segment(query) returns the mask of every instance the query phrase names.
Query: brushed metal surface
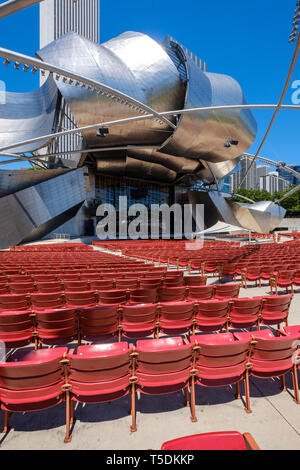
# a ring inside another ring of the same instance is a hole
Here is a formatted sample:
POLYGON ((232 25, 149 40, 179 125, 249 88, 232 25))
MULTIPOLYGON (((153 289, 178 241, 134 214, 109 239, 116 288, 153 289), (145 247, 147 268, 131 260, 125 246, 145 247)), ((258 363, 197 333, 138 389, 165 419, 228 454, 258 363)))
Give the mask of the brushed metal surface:
MULTIPOLYGON (((31 92, 23 93, 6 92, 0 91, 0 147, 7 145, 12 145, 16 142, 41 136, 50 134, 53 130, 53 125, 58 95, 58 91, 55 82, 50 76, 43 86, 38 89, 31 92)), ((46 145, 49 140, 45 140, 36 144, 30 144, 14 149, 12 147, 11 152, 23 153, 33 151, 46 145)))
MULTIPOLYGON (((37 53, 38 57, 58 70, 63 69, 119 92, 118 97, 105 91, 97 93, 89 86, 71 85, 67 79, 54 81, 50 75, 45 86, 29 95, 7 95, 8 109, 0 109, 0 122, 0 147, 4 148, 15 142, 50 134, 54 119, 55 107, 59 90, 69 107, 83 136, 82 146, 87 150, 91 148, 111 148, 131 145, 152 146, 159 149, 151 151, 147 149, 127 153, 127 157, 140 162, 141 177, 147 179, 151 176, 161 181, 174 181, 184 173, 193 175, 207 184, 214 184, 230 173, 238 163, 240 155, 252 144, 256 131, 256 123, 249 109, 209 110, 213 106, 246 104, 241 88, 231 77, 206 72, 192 59, 192 55, 182 46, 182 56, 185 60, 181 67, 186 67, 186 75, 179 71, 169 50, 143 33, 127 32, 101 45, 94 43, 76 33, 70 32, 51 43, 37 53), (109 127, 109 134, 104 138, 97 137, 95 128, 83 128, 98 123, 131 118, 147 112, 132 103, 139 103, 159 113, 173 110, 207 106, 207 111, 168 117, 175 129, 166 122, 155 117, 140 121, 122 122, 109 127), (229 139, 237 140, 239 145, 227 147, 223 144, 229 139), (132 101, 120 98, 120 95, 130 97, 132 101), (16 128, 16 135, 7 131, 16 128), (165 175, 159 177, 159 167, 165 175)), ((122 150, 117 164, 112 151, 111 174, 117 174, 118 168, 121 176, 127 167, 127 172, 137 173, 137 166, 124 161, 122 150)), ((50 142, 48 137, 44 142, 35 142, 16 149, 18 153, 36 149, 50 142)), ((95 151, 94 158, 103 160, 102 167, 109 173, 109 157, 95 151)))
POLYGON ((252 204, 243 204, 235 202, 227 198, 221 193, 214 191, 205 192, 203 191, 188 191, 188 197, 189 201, 193 206, 194 219, 197 208, 197 204, 204 204, 205 208, 204 213, 204 224, 205 228, 209 228, 219 221, 235 226, 250 230, 259 233, 268 233, 275 229, 280 223, 284 217, 286 212, 283 208, 270 201, 262 201, 252 204))
MULTIPOLYGON (((196 158, 215 163, 235 159, 251 146, 255 138, 257 130, 256 122, 250 110, 220 110, 218 111, 197 112, 182 115, 177 129, 172 135, 166 145, 162 147, 161 151, 175 155, 196 158), (238 141, 239 145, 226 148, 224 143, 230 139, 238 141)), ((232 78, 226 75, 203 72, 192 60, 182 47, 181 51, 185 58, 188 81, 184 109, 189 108, 248 104, 239 84, 232 78)))
POLYGON ((0 198, 0 220, 1 226, 6 228, 0 232, 0 248, 4 249, 21 242, 25 239, 29 239, 31 234, 35 234, 38 239, 43 237, 52 231, 54 226, 53 221, 57 220, 58 226, 64 223, 70 218, 74 216, 72 209, 83 204, 86 197, 86 190, 84 174, 85 168, 80 168, 66 173, 62 170, 62 174, 51 179, 32 186, 0 198))
MULTIPOLYGON (((155 104, 157 112, 172 109, 178 104, 178 96, 183 96, 180 79, 175 66, 161 46, 149 37, 139 33, 125 33, 110 43, 96 44, 74 33, 70 32, 50 44, 38 52, 38 56, 46 61, 88 77, 120 91, 149 106, 155 104), (139 71, 131 69, 127 62, 127 57, 133 54, 141 65, 139 71), (118 50, 116 46, 118 42, 121 46, 118 50), (131 50, 135 43, 135 51, 131 50), (146 66, 142 65, 146 60, 146 66)), ((67 102, 76 121, 80 127, 112 120, 137 116, 137 108, 124 100, 120 100, 106 94, 98 95, 89 90, 73 86, 58 80, 57 86, 67 102)), ((139 144, 152 145, 161 144, 169 135, 172 129, 165 123, 161 124, 154 119, 148 119, 141 122, 112 126, 109 134, 103 142, 103 146, 139 144)), ((99 145, 99 140, 94 129, 83 132, 83 136, 88 146, 99 145)))

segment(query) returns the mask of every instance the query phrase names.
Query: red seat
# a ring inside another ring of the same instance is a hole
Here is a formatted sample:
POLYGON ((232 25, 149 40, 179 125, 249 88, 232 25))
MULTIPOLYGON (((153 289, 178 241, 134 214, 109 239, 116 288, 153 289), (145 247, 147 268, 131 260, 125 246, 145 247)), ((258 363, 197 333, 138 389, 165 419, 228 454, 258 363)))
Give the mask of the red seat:
POLYGON ((241 434, 237 432, 232 432, 221 432, 201 434, 179 438, 165 442, 160 449, 166 451, 185 450, 243 450, 260 450, 252 435, 248 433, 241 434))
POLYGON ((188 300, 195 300, 212 299, 214 294, 214 290, 215 286, 214 285, 211 285, 207 286, 198 286, 200 287, 190 286, 188 288, 188 300))
POLYGON ((31 343, 33 338, 33 322, 30 311, 19 311, 13 312, 0 312, 0 341, 5 343, 5 347, 9 349, 13 348, 17 348, 25 346, 31 343))
POLYGON ((36 274, 31 276, 33 277, 33 278, 36 283, 41 283, 56 282, 57 280, 57 276, 53 275, 41 274, 36 274))
POLYGON ((30 275, 12 275, 8 276, 8 282, 11 283, 31 283, 32 281, 32 276, 30 275))
POLYGON ((134 289, 138 288, 138 280, 136 279, 117 279, 116 282, 116 288, 119 289, 134 289))
POLYGON ((9 286, 5 283, 1 283, 0 286, 0 295, 10 294, 9 293, 9 286))
POLYGON ((164 303, 158 306, 159 316, 159 328, 163 333, 171 335, 178 335, 182 334, 189 333, 193 325, 193 321, 195 310, 195 306, 194 302, 188 302, 182 301, 180 302, 170 302, 164 303))
POLYGON ((161 287, 158 292, 159 294, 159 301, 162 302, 182 301, 185 300, 187 293, 188 292, 186 287, 161 287))
POLYGON ((80 276, 79 273, 75 273, 74 272, 67 274, 68 273, 60 274, 58 275, 58 279, 62 282, 64 283, 67 282, 75 282, 79 281, 80 276))
POLYGON ((133 305, 125 305, 121 306, 120 310, 121 314, 121 330, 122 336, 129 338, 144 338, 152 334, 156 337, 157 329, 157 308, 156 304, 149 303, 145 304, 139 304, 133 305))
MULTIPOLYGON (((70 371, 69 382, 71 386, 71 422, 73 421, 74 411, 74 402, 89 403, 96 403, 109 402, 120 398, 128 394, 132 386, 131 384, 130 355, 132 351, 125 341, 120 343, 92 345, 78 347, 77 354, 69 353, 68 358, 70 361, 70 371)), ((134 428, 136 427, 133 419, 134 428)))
POLYGON ((214 296, 215 299, 229 299, 238 298, 239 296, 240 288, 240 284, 227 284, 223 285, 215 285, 215 289, 214 296))
MULTIPOLYGON (((295 397, 295 401, 299 404, 299 395, 297 373, 297 367, 294 359, 294 355, 296 351, 299 338, 299 334, 279 337, 275 337, 269 328, 264 330, 258 331, 251 333, 234 333, 235 338, 240 341, 251 340, 251 352, 250 363, 247 371, 252 375, 259 378, 267 378, 280 377, 283 389, 286 390, 285 380, 285 376, 288 372, 292 372, 295 397)), ((246 397, 248 412, 251 412, 250 407, 250 391, 249 386, 246 389, 246 397)))
POLYGON ((103 280, 114 280, 118 277, 116 273, 110 273, 112 272, 107 273, 103 272, 100 272, 101 275, 103 280))
POLYGON ((291 294, 293 295, 294 291, 293 287, 294 281, 294 276, 295 272, 292 270, 284 270, 282 269, 277 273, 274 272, 272 278, 271 276, 270 281, 271 293, 273 293, 273 288, 275 288, 275 292, 277 296, 278 294, 278 287, 282 287, 286 289, 286 293, 288 293, 288 289, 290 286, 291 290, 291 294))
POLYGON ((198 330, 206 332, 218 331, 222 331, 225 327, 227 331, 228 329, 229 307, 230 309, 229 301, 213 300, 201 300, 196 303, 196 314, 194 324, 198 330))
POLYGON ((22 310, 27 311, 29 307, 29 296, 22 294, 9 294, 7 295, 0 295, 0 311, 7 311, 22 310))
POLYGON ((146 278, 144 278, 140 280, 140 288, 151 289, 157 289, 161 286, 162 282, 162 279, 160 278, 150 278, 152 279, 146 278))
POLYGON ((283 327, 283 331, 280 331, 281 334, 284 334, 290 336, 294 336, 298 335, 300 340, 300 326, 298 325, 292 325, 294 326, 289 326, 283 327))
POLYGON ((161 395, 175 392, 181 390, 185 390, 187 397, 189 381, 191 376, 192 356, 193 346, 190 344, 184 344, 183 339, 179 337, 177 338, 165 338, 150 340, 137 341, 137 367, 136 371, 137 383, 137 388, 142 394, 155 395, 161 395))
POLYGON ((97 272, 88 273, 84 272, 81 272, 80 276, 80 280, 85 281, 92 281, 92 280, 96 281, 101 279, 101 277, 99 273, 97 272))
POLYGON ((92 307, 96 307, 98 302, 97 297, 95 292, 91 290, 92 291, 82 292, 65 292, 65 296, 66 306, 68 308, 75 308, 79 309, 92 307))
POLYGON ((163 287, 181 287, 185 285, 185 284, 184 280, 182 276, 177 276, 179 277, 166 277, 163 282, 163 287))
POLYGON ((64 345, 74 340, 78 335, 78 323, 76 317, 76 313, 75 309, 64 309, 60 310, 54 310, 36 311, 36 320, 37 342, 41 347, 42 344, 51 345, 64 345))
POLYGON ((209 261, 202 263, 201 269, 202 273, 202 274, 209 273, 215 274, 220 272, 221 263, 219 262, 207 262, 209 261))
POLYGON ((130 303, 135 303, 139 304, 150 303, 152 304, 157 302, 158 298, 158 290, 154 288, 138 288, 140 289, 135 289, 130 291, 130 295, 129 297, 130 303))
POLYGON ((105 337, 112 336, 119 332, 119 314, 118 309, 116 305, 99 305, 94 308, 86 308, 80 311, 79 323, 80 321, 79 338, 79 346, 81 343, 81 339, 88 341, 97 341, 105 337))
POLYGON ((237 265, 233 263, 229 263, 224 265, 223 266, 220 273, 222 278, 230 277, 234 279, 235 281, 236 277, 236 271, 237 265))
MULTIPOLYGON (((199 348, 199 352, 196 364, 197 370, 196 383, 201 386, 208 387, 215 387, 226 386, 236 384, 237 397, 240 398, 240 382, 245 379, 245 387, 246 385, 247 375, 246 375, 248 359, 248 355, 250 340, 246 339, 243 341, 235 341, 234 336, 230 333, 226 333, 215 335, 202 335, 191 338, 192 344, 196 344, 199 348)), ((192 417, 195 417, 195 404, 192 399, 192 417)))
POLYGON ((100 302, 104 304, 114 304, 118 305, 121 304, 126 303, 128 295, 126 290, 120 290, 114 289, 116 290, 112 290, 102 291, 98 293, 100 302))
POLYGON ((293 295, 285 295, 283 296, 267 296, 263 298, 263 306, 262 306, 260 323, 267 325, 277 325, 279 330, 281 322, 285 322, 286 326, 288 325, 288 319, 289 311, 293 295))
POLYGON ((296 269, 298 270, 295 270, 294 278, 293 281, 293 285, 299 286, 300 284, 300 270, 296 269))
POLYGON ((45 282, 38 282, 37 285, 37 291, 41 293, 52 293, 63 292, 63 284, 59 281, 53 281, 49 282, 47 281, 45 282))
POLYGON ((115 281, 108 279, 103 280, 99 279, 101 280, 91 280, 90 283, 90 288, 95 291, 111 290, 115 288, 115 281))
POLYGON ((43 293, 31 294, 30 298, 32 310, 36 312, 39 311, 47 311, 55 309, 61 309, 65 306, 65 302, 64 297, 61 293, 58 292, 54 293, 43 293))
POLYGON ((25 282, 19 283, 21 282, 15 283, 9 283, 8 285, 10 293, 15 294, 24 294, 24 295, 32 293, 36 291, 35 285, 33 281, 29 281, 31 282, 25 282))
POLYGON ((207 276, 185 276, 184 279, 185 285, 190 286, 205 286, 207 282, 207 276))
POLYGON ((242 273, 242 283, 246 289, 247 287, 247 281, 255 281, 257 287, 259 281, 259 287, 261 287, 261 268, 258 266, 248 266, 242 273))
MULTIPOLYGON (((261 267, 260 278, 261 282, 262 280, 266 280, 270 282, 270 278, 272 277, 274 271, 274 267, 271 265, 269 266, 265 265, 261 267)), ((261 283, 260 281, 260 285, 261 287, 261 283)))
POLYGON ((85 292, 90 290, 90 286, 88 282, 83 280, 84 281, 65 281, 63 282, 65 291, 72 292, 85 292))
POLYGON ((249 299, 248 298, 238 299, 232 299, 230 303, 229 324, 234 328, 249 328, 251 329, 255 326, 259 327, 260 314, 262 307, 262 296, 257 298, 249 299))
MULTIPOLYGON (((65 383, 62 365, 59 363, 67 352, 67 348, 57 348, 34 351, 25 349, 17 351, 9 358, 9 362, 0 363, 0 397, 1 409, 5 411, 5 417, 4 432, 7 432, 9 428, 9 416, 10 412, 18 412, 22 413, 46 409, 55 406, 63 401, 65 394, 64 390, 65 383)), ((66 414, 68 420, 68 407, 66 414)))

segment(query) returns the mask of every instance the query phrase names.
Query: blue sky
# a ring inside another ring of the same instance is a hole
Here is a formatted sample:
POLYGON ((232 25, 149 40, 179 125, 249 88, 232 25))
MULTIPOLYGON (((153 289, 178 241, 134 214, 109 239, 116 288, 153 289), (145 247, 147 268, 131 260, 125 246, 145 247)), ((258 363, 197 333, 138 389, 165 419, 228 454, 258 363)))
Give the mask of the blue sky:
MULTIPOLYGON (((240 0, 215 1, 191 0, 174 0, 170 1, 156 0, 101 0, 101 43, 127 30, 138 31, 148 34, 160 42, 168 33, 207 62, 209 71, 231 75, 241 84, 247 99, 250 104, 269 103, 276 103, 279 99, 295 47, 287 42, 291 31, 296 0, 288 0, 284 2, 276 0, 254 0, 245 3, 240 0)), ((300 111, 281 111, 268 140, 260 154, 280 161, 300 164, 300 111)), ((39 49, 39 37, 38 6, 34 6, 1 21, 0 36, 0 43, 2 47, 32 55, 39 49)), ((28 91, 38 87, 38 79, 30 74, 15 70, 12 66, 4 67, 1 60, 0 71, 0 80, 4 81, 9 91, 28 91)), ((258 133, 256 141, 250 150, 254 153, 258 147, 272 116, 272 111, 254 111, 258 124, 258 133)), ((300 79, 300 58, 290 83, 300 79)), ((285 100, 285 104, 292 104, 292 95, 295 91, 290 86, 285 100)), ((25 167, 25 163, 19 163, 12 168, 25 167)))

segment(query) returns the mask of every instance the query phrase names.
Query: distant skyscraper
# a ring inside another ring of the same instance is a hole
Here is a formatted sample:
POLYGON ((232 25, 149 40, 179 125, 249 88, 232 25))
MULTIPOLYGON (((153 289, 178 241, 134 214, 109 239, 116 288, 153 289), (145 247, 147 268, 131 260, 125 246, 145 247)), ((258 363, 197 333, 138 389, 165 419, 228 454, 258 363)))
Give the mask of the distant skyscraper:
POLYGON ((267 176, 270 172, 270 167, 266 165, 258 165, 256 169, 257 170, 256 179, 256 189, 260 189, 260 178, 263 177, 267 176))
POLYGON ((79 0, 75 2, 72 0, 44 0, 40 5, 40 48, 44 47, 51 42, 70 31, 73 31, 95 42, 100 43, 100 0, 79 0))
MULTIPOLYGON (((40 48, 44 47, 51 42, 70 31, 77 33, 96 43, 100 43, 100 0, 80 0, 76 2, 72 0, 44 0, 40 5, 40 48)), ((49 150, 53 152, 64 152, 76 150, 80 143, 80 137, 71 134, 60 139, 59 145, 54 144, 49 150)), ((68 107, 64 103, 62 99, 61 108, 62 117, 58 130, 67 130, 73 128, 75 120, 68 107)), ((41 84, 45 79, 41 76, 41 84)), ((69 158, 65 154, 62 158, 69 158)))
POLYGON ((277 171, 273 171, 275 172, 270 172, 266 175, 260 177, 260 189, 268 191, 271 195, 278 191, 282 192, 289 188, 290 186, 290 182, 285 179, 280 177, 277 171))
MULTIPOLYGON (((238 166, 238 171, 235 171, 231 176, 231 186, 233 192, 238 189, 240 185, 253 160, 251 157, 243 156, 238 166)), ((254 162, 246 178, 242 184, 240 188, 251 189, 256 189, 257 171, 256 162, 254 162)))
MULTIPOLYGON (((290 182, 291 187, 292 186, 298 184, 300 184, 300 179, 298 179, 292 174, 288 173, 282 169, 280 168, 276 171, 278 171, 279 176, 290 182)), ((300 165, 287 165, 287 167, 292 169, 300 173, 300 165)))

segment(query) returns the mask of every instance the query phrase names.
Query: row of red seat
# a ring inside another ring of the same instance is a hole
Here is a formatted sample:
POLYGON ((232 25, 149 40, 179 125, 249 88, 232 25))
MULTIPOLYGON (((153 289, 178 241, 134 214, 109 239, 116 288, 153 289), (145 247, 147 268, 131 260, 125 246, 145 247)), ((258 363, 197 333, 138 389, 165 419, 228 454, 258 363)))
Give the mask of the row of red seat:
POLYGON ((202 276, 192 276, 184 278, 171 275, 164 275, 160 277, 160 273, 149 276, 145 272, 141 278, 138 273, 127 273, 124 276, 110 273, 106 275, 92 274, 81 275, 80 277, 76 274, 62 275, 64 274, 52 275, 16 276, 10 276, 8 281, 0 276, 0 294, 12 293, 16 294, 31 293, 36 291, 45 292, 74 291, 98 290, 123 289, 152 288, 165 287, 201 286, 206 285, 207 278, 202 276))
POLYGON ((255 325, 259 330, 261 325, 275 325, 279 328, 282 321, 287 325, 292 296, 269 296, 250 299, 212 300, 199 301, 135 304, 110 305, 100 304, 96 307, 75 307, 62 308, 63 304, 55 304, 48 295, 46 300, 39 296, 32 298, 31 309, 0 313, 0 339, 9 349, 21 347, 33 342, 37 348, 38 344, 58 345, 67 343, 77 339, 80 345, 82 339, 93 342, 99 341, 108 336, 118 336, 119 341, 122 336, 129 338, 144 338, 150 335, 157 337, 160 333, 169 335, 178 334, 194 334, 196 330, 204 332, 222 331, 224 329, 228 332, 230 327, 240 329, 252 329, 255 325))
POLYGON ((26 309, 39 302, 54 308, 60 308, 64 306, 74 308, 83 306, 90 307, 96 306, 98 302, 106 304, 120 304, 128 302, 139 303, 148 303, 178 301, 188 300, 221 299, 225 298, 227 299, 239 297, 240 284, 214 285, 204 286, 162 287, 156 288, 152 286, 151 288, 125 289, 106 289, 103 287, 82 290, 82 283, 71 282, 67 284, 70 290, 63 290, 63 284, 53 283, 53 289, 51 289, 51 283, 38 284, 39 292, 34 291, 21 294, 0 294, 0 311, 10 311, 26 309))
POLYGON ((283 389, 286 390, 285 375, 291 372, 293 379, 295 401, 299 404, 299 392, 297 372, 298 345, 300 340, 300 326, 282 331, 276 338, 269 329, 252 333, 229 333, 214 335, 202 335, 191 338, 190 343, 180 337, 138 341, 136 346, 130 346, 125 342, 109 344, 79 346, 77 351, 64 348, 52 348, 34 351, 20 350, 11 356, 8 361, 0 363, 0 398, 1 408, 5 413, 4 433, 8 431, 10 413, 34 411, 52 407, 66 400, 66 427, 65 442, 70 442, 71 438, 70 428, 74 421, 74 402, 91 403, 111 402, 129 394, 131 398, 131 432, 136 431, 136 393, 159 396, 183 390, 191 410, 191 418, 193 422, 197 421, 196 413, 195 392, 196 387, 215 387, 235 385, 237 398, 241 398, 240 383, 244 381, 245 391, 246 412, 251 413, 249 376, 267 379, 280 376, 283 389))
POLYGON ((64 243, 57 243, 32 245, 14 246, 10 246, 10 251, 25 252, 43 252, 47 251, 64 252, 68 252, 73 251, 71 252, 86 251, 93 251, 93 247, 82 243, 66 242, 64 243))

